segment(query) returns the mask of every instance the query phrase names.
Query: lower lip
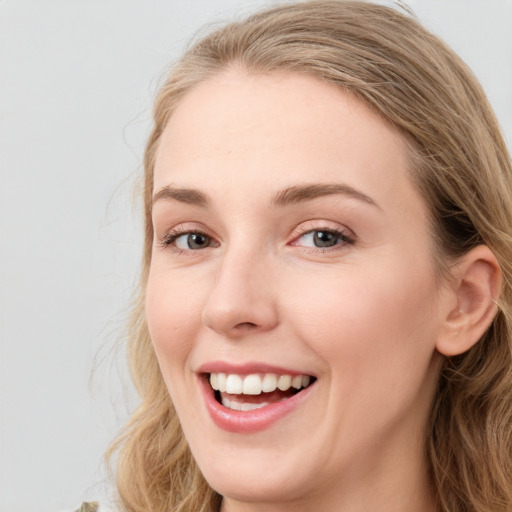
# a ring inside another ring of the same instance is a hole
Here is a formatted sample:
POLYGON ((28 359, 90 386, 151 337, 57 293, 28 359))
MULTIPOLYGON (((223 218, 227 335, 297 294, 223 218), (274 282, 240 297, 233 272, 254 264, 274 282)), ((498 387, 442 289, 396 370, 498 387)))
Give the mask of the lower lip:
POLYGON ((315 383, 287 399, 265 406, 261 408, 248 411, 241 411, 233 410, 223 406, 215 399, 214 392, 206 378, 204 376, 198 376, 200 386, 208 412, 214 423, 223 430, 236 433, 255 433, 269 428, 276 422, 294 410, 306 400, 314 387, 315 383))

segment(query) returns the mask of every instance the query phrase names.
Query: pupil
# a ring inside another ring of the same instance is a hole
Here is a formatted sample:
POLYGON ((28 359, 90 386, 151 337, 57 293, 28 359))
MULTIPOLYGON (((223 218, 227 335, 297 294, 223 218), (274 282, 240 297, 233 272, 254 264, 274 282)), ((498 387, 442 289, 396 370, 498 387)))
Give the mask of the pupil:
POLYGON ((205 236, 200 234, 194 233, 190 234, 189 234, 188 238, 187 243, 190 249, 198 249, 206 247, 208 243, 208 238, 205 236))
POLYGON ((314 235, 314 242, 317 247, 331 247, 336 244, 338 240, 338 236, 332 232, 324 231, 317 231, 314 235))

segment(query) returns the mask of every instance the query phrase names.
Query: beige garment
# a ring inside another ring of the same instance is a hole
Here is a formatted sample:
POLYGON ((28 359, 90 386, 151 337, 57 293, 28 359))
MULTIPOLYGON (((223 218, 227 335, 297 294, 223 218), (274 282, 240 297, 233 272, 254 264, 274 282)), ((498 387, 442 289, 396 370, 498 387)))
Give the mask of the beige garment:
POLYGON ((81 506, 76 512, 97 512, 99 506, 98 502, 83 502, 81 506))

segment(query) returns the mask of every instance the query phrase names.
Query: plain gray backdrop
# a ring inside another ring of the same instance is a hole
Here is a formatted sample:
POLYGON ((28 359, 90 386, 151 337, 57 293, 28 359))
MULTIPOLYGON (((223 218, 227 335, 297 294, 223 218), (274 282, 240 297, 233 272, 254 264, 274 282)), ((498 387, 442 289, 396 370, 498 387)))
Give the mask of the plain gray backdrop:
MULTIPOLYGON (((105 493, 102 453, 136 401, 125 375, 122 351, 115 351, 136 277, 140 251, 140 208, 132 200, 132 189, 140 172, 143 148, 149 128, 151 97, 166 65, 180 54, 186 42, 204 23, 225 21, 273 1, 198 0, 0 0, 0 473, 0 512, 56 512, 105 493)), ((408 3, 427 26, 446 39, 476 72, 488 94, 511 147, 512 131, 512 0, 412 0, 408 3)))

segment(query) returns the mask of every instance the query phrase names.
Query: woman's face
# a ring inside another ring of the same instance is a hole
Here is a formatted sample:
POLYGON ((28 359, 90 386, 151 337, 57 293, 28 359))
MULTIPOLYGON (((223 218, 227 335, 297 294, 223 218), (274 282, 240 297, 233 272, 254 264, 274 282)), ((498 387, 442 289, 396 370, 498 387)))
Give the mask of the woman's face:
POLYGON ((367 499, 382 486, 389 493, 403 483, 424 478, 424 431, 438 375, 438 361, 433 352, 442 320, 441 289, 432 264, 433 247, 425 205, 409 178, 407 152, 404 138, 352 96, 327 83, 299 74, 258 75, 229 71, 197 86, 182 100, 163 133, 156 160, 153 215, 155 237, 147 291, 147 320, 161 370, 195 459, 211 486, 226 497, 228 506, 240 501, 304 503, 346 499, 358 487, 360 499, 367 499))

